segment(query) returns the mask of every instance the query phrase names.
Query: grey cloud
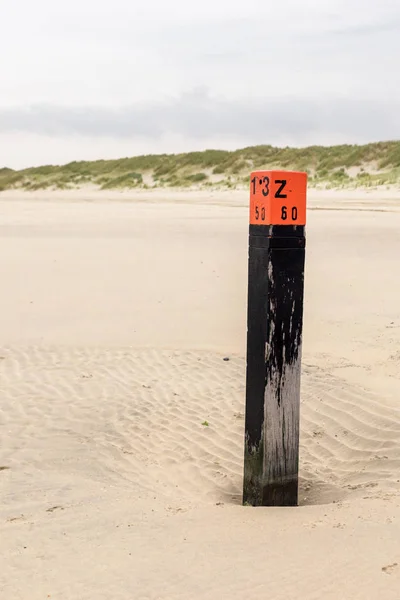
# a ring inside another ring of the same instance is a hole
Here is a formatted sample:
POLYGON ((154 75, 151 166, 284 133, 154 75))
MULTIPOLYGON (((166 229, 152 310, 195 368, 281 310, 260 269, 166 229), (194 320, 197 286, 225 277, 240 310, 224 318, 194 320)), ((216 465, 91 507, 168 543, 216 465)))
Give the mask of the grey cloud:
POLYGON ((300 144, 305 140, 320 139, 322 134, 327 138, 340 135, 353 142, 380 139, 392 139, 400 137, 400 119, 396 100, 347 99, 330 97, 324 100, 304 99, 261 100, 257 99, 231 100, 210 97, 206 90, 200 88, 168 102, 133 106, 116 109, 96 107, 88 108, 69 108, 43 105, 17 109, 13 108, 0 109, 0 133, 31 133, 52 136, 67 136, 106 137, 117 139, 144 137, 155 140, 164 135, 180 135, 186 138, 202 140, 213 137, 231 137, 268 143, 275 139, 289 138, 300 144))

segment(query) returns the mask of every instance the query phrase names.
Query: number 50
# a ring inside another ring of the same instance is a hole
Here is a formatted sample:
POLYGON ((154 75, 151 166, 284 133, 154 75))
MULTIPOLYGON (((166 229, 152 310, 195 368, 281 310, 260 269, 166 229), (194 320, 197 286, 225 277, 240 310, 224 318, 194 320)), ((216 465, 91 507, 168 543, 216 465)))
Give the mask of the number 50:
POLYGON ((261 216, 261 220, 264 221, 265 219, 265 207, 262 207, 261 210, 261 214, 258 206, 256 206, 255 211, 255 216, 256 220, 259 220, 261 216))

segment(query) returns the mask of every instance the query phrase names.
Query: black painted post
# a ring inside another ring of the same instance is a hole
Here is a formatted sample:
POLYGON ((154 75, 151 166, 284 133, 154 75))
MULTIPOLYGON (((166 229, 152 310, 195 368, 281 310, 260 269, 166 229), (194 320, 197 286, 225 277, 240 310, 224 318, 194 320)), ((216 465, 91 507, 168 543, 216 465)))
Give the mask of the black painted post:
POLYGON ((298 502, 299 416, 304 274, 307 173, 287 171, 252 172, 250 187, 250 223, 249 228, 247 346, 245 438, 245 449, 243 503, 255 506, 296 506, 298 502))

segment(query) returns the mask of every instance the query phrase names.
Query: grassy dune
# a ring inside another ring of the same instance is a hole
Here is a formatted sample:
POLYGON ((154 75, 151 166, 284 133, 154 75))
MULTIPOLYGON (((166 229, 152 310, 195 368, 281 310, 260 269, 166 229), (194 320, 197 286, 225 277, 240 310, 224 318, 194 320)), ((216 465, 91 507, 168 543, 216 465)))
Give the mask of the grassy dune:
POLYGON ((0 168, 0 191, 15 189, 35 190, 48 188, 65 189, 77 188, 90 184, 102 189, 122 189, 163 187, 238 188, 248 186, 249 174, 253 169, 278 168, 308 171, 310 186, 323 188, 368 187, 400 185, 400 141, 390 141, 364 145, 312 146, 304 148, 278 148, 266 145, 244 148, 236 151, 210 150, 180 154, 147 155, 115 160, 82 161, 61 165, 49 165, 16 171, 8 168, 0 168))

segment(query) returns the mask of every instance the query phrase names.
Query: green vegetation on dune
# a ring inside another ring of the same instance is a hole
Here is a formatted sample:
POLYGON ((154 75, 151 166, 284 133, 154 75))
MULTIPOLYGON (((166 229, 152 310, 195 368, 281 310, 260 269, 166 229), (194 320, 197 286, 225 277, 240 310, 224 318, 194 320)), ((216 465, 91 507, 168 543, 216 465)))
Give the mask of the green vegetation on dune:
POLYGON ((42 189, 67 189, 80 187, 90 184, 102 189, 134 189, 160 187, 220 187, 233 188, 248 185, 251 170, 280 169, 308 171, 310 186, 331 187, 367 187, 400 184, 400 141, 389 141, 363 145, 312 146, 304 148, 279 148, 268 145, 249 147, 234 151, 214 150, 176 154, 147 155, 114 160, 76 161, 61 166, 49 165, 16 171, 5 167, 0 169, 0 191, 11 189, 37 190, 42 189))

